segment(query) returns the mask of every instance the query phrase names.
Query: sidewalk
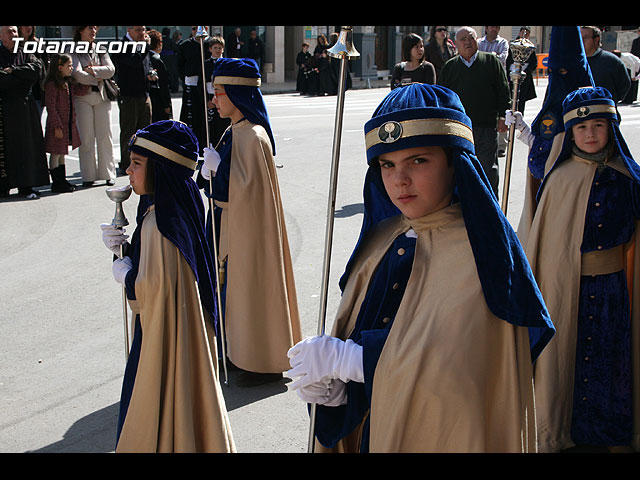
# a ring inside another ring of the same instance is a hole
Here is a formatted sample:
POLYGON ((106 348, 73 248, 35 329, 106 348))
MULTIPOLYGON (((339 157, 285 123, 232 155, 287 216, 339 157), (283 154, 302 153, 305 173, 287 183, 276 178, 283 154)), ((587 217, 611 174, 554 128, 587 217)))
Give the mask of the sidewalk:
MULTIPOLYGON (((262 83, 260 88, 263 94, 273 94, 296 93, 296 80, 279 83, 262 83)), ((368 80, 360 78, 352 78, 352 89, 383 88, 389 88, 389 79, 384 79, 372 78, 368 80)))
MULTIPOLYGON (((294 80, 278 83, 262 83, 260 87, 261 92, 265 95, 272 94, 277 94, 296 93, 296 81, 294 80)), ((383 79, 373 78, 369 80, 360 78, 353 78, 352 83, 352 89, 381 88, 389 88, 389 79, 383 79)), ((177 98, 181 98, 182 94, 182 89, 177 92, 171 94, 172 97, 177 98)))

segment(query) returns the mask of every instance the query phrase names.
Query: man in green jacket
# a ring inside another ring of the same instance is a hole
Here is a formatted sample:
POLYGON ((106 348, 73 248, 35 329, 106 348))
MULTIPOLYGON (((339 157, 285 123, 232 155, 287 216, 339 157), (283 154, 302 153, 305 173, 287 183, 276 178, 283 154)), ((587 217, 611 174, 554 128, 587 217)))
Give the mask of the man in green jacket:
POLYGON ((510 108, 511 96, 505 71, 496 55, 490 53, 478 51, 477 32, 472 27, 462 27, 456 32, 455 43, 459 54, 445 63, 438 79, 438 83, 454 91, 460 98, 467 114, 471 118, 476 155, 482 166, 497 197, 499 179, 497 146, 498 132, 506 132, 507 128, 504 122, 505 111, 510 108))

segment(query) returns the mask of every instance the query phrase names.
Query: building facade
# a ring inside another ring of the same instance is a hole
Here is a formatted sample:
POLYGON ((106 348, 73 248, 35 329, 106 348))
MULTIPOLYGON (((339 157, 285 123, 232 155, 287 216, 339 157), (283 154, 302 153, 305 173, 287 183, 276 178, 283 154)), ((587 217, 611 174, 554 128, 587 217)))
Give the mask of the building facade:
MULTIPOLYGON (((211 35, 222 35, 226 41, 236 29, 240 28, 240 40, 244 43, 242 54, 245 54, 250 33, 253 29, 265 45, 265 57, 262 69, 263 81, 267 83, 278 83, 295 80, 297 74, 296 57, 300 51, 303 42, 309 43, 311 52, 316 47, 318 36, 323 35, 328 38, 333 32, 340 32, 340 26, 207 26, 211 35)), ((389 77, 394 65, 402 60, 401 49, 403 37, 408 33, 417 33, 427 41, 429 37, 429 26, 353 26, 353 44, 360 54, 359 58, 350 62, 351 74, 357 78, 380 78, 389 77)), ((603 48, 610 50, 617 49, 628 52, 627 46, 637 35, 638 26, 603 26, 603 48)), ((548 53, 551 26, 530 26, 531 30, 530 40, 535 44, 537 53, 548 53)), ((38 26, 35 33, 38 37, 46 39, 71 39, 73 26, 38 26)), ((101 26, 98 35, 98 39, 121 39, 126 33, 126 26, 101 26)), ((164 28, 169 28, 171 37, 179 33, 182 39, 188 38, 192 31, 192 26, 146 26, 160 31, 164 28)), ((516 38, 521 26, 501 26, 500 35, 510 41, 516 38)), ((484 36, 485 26, 473 26, 479 37, 484 36)), ((460 26, 448 26, 452 38, 460 26)))

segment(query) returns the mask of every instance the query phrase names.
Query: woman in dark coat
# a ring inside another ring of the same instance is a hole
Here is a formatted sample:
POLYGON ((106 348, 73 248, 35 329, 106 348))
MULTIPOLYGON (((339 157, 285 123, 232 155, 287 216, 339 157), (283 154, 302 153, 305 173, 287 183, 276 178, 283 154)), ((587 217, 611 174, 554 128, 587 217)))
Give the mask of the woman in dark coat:
POLYGON ((330 61, 327 52, 329 45, 325 35, 321 34, 317 37, 317 44, 314 50, 314 69, 315 75, 314 90, 309 93, 321 96, 329 94, 333 91, 333 83, 331 78, 330 61))
POLYGON ((457 50, 453 42, 450 38, 447 26, 432 26, 430 29, 429 41, 425 46, 425 59, 434 65, 436 72, 436 79, 444 63, 457 54, 457 50))

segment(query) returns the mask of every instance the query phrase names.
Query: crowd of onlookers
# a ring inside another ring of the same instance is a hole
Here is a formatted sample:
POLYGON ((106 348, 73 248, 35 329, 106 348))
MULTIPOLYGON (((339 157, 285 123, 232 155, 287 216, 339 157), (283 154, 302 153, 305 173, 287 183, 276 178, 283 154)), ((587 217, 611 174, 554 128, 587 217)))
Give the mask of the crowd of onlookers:
MULTIPOLYGON (((64 193, 101 184, 114 185, 117 176, 125 175, 129 165, 128 148, 129 139, 139 129, 153 122, 174 117, 170 95, 183 91, 183 106, 177 116, 196 131, 202 148, 206 146, 203 132, 205 121, 215 138, 226 124, 217 117, 214 105, 208 102, 205 116, 202 89, 202 60, 199 39, 196 43, 196 55, 192 55, 196 26, 187 39, 182 39, 182 33, 163 28, 161 32, 141 26, 128 26, 121 42, 140 42, 135 50, 124 48, 117 50, 71 48, 51 54, 55 49, 25 48, 26 42, 37 41, 34 26, 1 26, 0 31, 0 198, 7 198, 17 190, 17 197, 35 199, 41 195, 41 187, 50 187, 53 193, 64 193), (81 182, 68 182, 65 159, 69 152, 77 149, 81 182), (111 127, 113 102, 117 102, 120 128, 119 155, 115 154, 111 127)), ((220 34, 206 35, 202 44, 208 76, 213 72, 212 63, 225 53, 225 44, 229 45, 225 57, 252 57, 260 67, 264 62, 264 44, 254 30, 246 42, 240 40, 240 29, 236 28, 226 40, 220 34)), ((83 41, 95 46, 99 26, 74 26, 72 40, 77 46, 83 41)), ((206 87, 210 97, 210 85, 206 87)))
MULTIPOLYGON (((390 86, 392 90, 407 84, 416 83, 438 84, 453 90, 460 98, 473 124, 473 133, 476 153, 496 193, 498 186, 498 158, 506 155, 508 130, 504 113, 512 108, 513 86, 512 69, 519 68, 521 73, 519 85, 516 110, 523 114, 526 102, 537 97, 533 80, 538 66, 536 47, 530 39, 531 27, 522 26, 515 40, 531 42, 532 48, 524 62, 515 68, 509 40, 501 36, 499 26, 486 26, 481 37, 474 28, 464 26, 451 33, 449 26, 431 26, 427 40, 415 32, 404 36, 401 49, 402 60, 391 69, 390 86)), ((596 85, 605 87, 610 91, 615 102, 633 103, 637 98, 640 63, 640 37, 634 41, 630 52, 607 51, 602 48, 601 30, 593 25, 580 28, 585 53, 596 85)), ((338 38, 336 33, 328 43, 324 35, 319 35, 313 54, 308 43, 304 42, 296 61, 298 66, 297 89, 301 94, 310 96, 335 94, 337 90, 337 70, 340 62, 333 61, 326 53, 338 38)))
MULTIPOLYGON (((178 118, 192 127, 204 148, 207 128, 214 144, 228 124, 217 116, 213 104, 203 99, 201 47, 205 53, 206 75, 210 75, 216 58, 244 56, 254 58, 260 69, 264 62, 265 46, 254 30, 245 45, 238 27, 225 39, 220 33, 206 37, 206 46, 195 40, 196 26, 187 40, 179 32, 148 30, 143 26, 129 26, 122 41, 147 42, 148 48, 116 53, 25 53, 23 47, 14 49, 16 39, 35 40, 35 26, 2 26, 0 32, 0 197, 8 197, 13 188, 25 198, 39 198, 39 187, 51 185, 51 192, 70 192, 81 186, 87 188, 102 182, 112 185, 118 175, 124 175, 128 166, 128 140, 136 130, 158 120, 173 118, 171 95, 183 90, 183 103, 178 118), (78 150, 81 184, 67 181, 65 157, 73 148, 78 150), (114 153, 111 125, 112 104, 117 99, 120 130, 118 164, 114 153), (47 110, 46 125, 42 128, 42 114, 47 110)), ((482 37, 472 28, 466 26, 453 33, 447 26, 431 26, 427 40, 414 33, 404 36, 402 48, 403 59, 391 70, 391 89, 413 82, 439 84, 454 90, 460 97, 475 126, 476 152, 497 189, 497 157, 504 156, 507 142, 503 111, 510 108, 512 82, 509 71, 513 63, 508 40, 500 35, 500 27, 487 26, 482 37), (478 58, 477 52, 490 53, 491 59, 480 58, 483 68, 463 69, 478 58), (496 126, 491 118, 490 105, 501 105, 496 126), (497 144, 493 139, 497 130, 497 144)), ((609 52, 601 48, 600 31, 597 27, 582 27, 583 43, 596 84, 607 88, 617 102, 630 103, 636 100, 640 62, 640 42, 636 39, 630 52, 609 52)), ((338 92, 339 63, 326 52, 338 41, 338 33, 319 35, 312 53, 309 43, 304 42, 296 60, 298 67, 296 88, 301 94, 312 96, 334 95, 338 92)), ((523 113, 526 101, 536 97, 532 73, 537 67, 536 51, 532 51, 530 60, 525 63, 517 110, 523 113)), ((95 42, 98 26, 76 26, 73 32, 73 41, 95 42)), ((531 28, 523 25, 517 37, 529 39, 531 28)), ((351 76, 347 75, 345 88, 351 88, 351 76)))

